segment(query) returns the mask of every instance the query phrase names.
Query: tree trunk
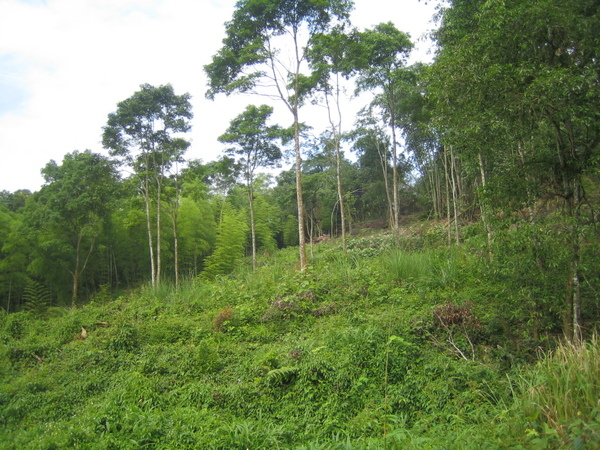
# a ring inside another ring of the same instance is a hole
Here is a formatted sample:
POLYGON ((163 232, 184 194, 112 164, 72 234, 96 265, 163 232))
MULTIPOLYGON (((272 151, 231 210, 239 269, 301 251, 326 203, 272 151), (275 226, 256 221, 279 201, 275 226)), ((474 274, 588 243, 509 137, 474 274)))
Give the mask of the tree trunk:
POLYGON ((450 190, 451 192, 450 185, 450 177, 448 167, 448 154, 445 145, 443 148, 444 160, 443 158, 444 166, 444 170, 446 190, 446 208, 447 220, 448 240, 448 244, 451 244, 452 239, 451 234, 451 209, 450 190))
POLYGON ((9 313, 10 313, 10 308, 12 292, 12 283, 13 275, 12 272, 9 278, 9 285, 7 303, 7 307, 6 312, 9 313))
POLYGON ((388 166, 387 162, 388 162, 387 156, 385 150, 381 148, 379 140, 377 138, 376 143, 377 150, 380 160, 384 182, 385 189, 388 206, 388 226, 393 230, 393 204, 392 199, 390 194, 388 174, 387 168, 388 166))
POLYGON ((325 91, 325 97, 329 121, 333 134, 336 158, 336 169, 337 189, 338 199, 340 211, 341 227, 342 243, 343 251, 346 252, 347 248, 345 209, 342 185, 341 176, 341 152, 340 148, 341 132, 341 114, 339 94, 339 78, 336 82, 336 93, 335 102, 337 111, 338 121, 337 126, 334 122, 331 112, 331 106, 329 100, 329 93, 325 91))
POLYGON ((163 175, 157 175, 157 189, 156 212, 156 275, 156 287, 160 286, 161 272, 162 271, 161 264, 162 262, 161 253, 161 202, 162 180, 158 178, 163 175))
POLYGON ((75 260, 75 268, 71 273, 73 282, 72 289, 72 305, 73 309, 76 306, 79 293, 79 281, 81 276, 86 268, 95 245, 95 239, 92 239, 89 249, 82 266, 80 260, 81 243, 83 236, 79 233, 75 247, 75 260))
POLYGON ((304 207, 302 185, 302 161, 300 144, 299 127, 298 112, 296 108, 294 120, 294 135, 295 145, 296 161, 295 165, 296 177, 297 206, 298 210, 298 223, 299 243, 300 265, 300 270, 304 270, 307 266, 305 233, 304 228, 304 207))
POLYGON ((456 244, 460 243, 459 231, 458 220, 458 194, 457 189, 458 189, 456 177, 456 168, 455 159, 453 151, 452 146, 450 146, 450 150, 451 168, 450 168, 452 187, 452 193, 454 214, 455 236, 456 244))
POLYGON ((485 193, 487 181, 485 169, 481 152, 479 152, 478 155, 479 166, 480 170, 481 182, 483 194, 480 198, 481 216, 484 227, 487 233, 487 238, 488 254, 491 259, 493 255, 493 233, 489 219, 487 213, 487 198, 485 193))
POLYGON ((178 203, 177 197, 173 206, 172 217, 173 240, 174 242, 174 267, 175 285, 176 289, 179 289, 180 279, 179 263, 178 234, 178 229, 177 225, 178 219, 177 213, 178 203))
POLYGON ((144 189, 143 187, 144 194, 145 208, 149 250, 151 267, 151 284, 154 289, 156 286, 156 274, 154 252, 154 245, 152 233, 151 216, 150 200, 149 189, 149 183, 147 177, 144 183, 144 189))
POLYGON ((251 232, 252 254, 252 263, 253 271, 256 271, 256 241, 255 222, 255 218, 253 192, 253 186, 252 188, 253 182, 250 176, 247 180, 248 185, 249 205, 250 210, 251 232))
POLYGON ((305 218, 302 184, 302 158, 300 142, 299 104, 300 89, 299 82, 299 78, 301 63, 300 51, 297 39, 298 30, 294 28, 294 39, 296 62, 296 68, 294 76, 294 95, 292 109, 291 107, 294 120, 294 136, 296 161, 295 162, 298 217, 299 248, 300 260, 300 270, 304 270, 307 266, 306 247, 304 224, 304 216, 305 218))
POLYGON ((176 289, 179 289, 180 281, 179 254, 178 224, 179 192, 179 174, 178 165, 177 167, 174 179, 175 183, 175 197, 172 203, 172 209, 171 213, 174 245, 174 267, 175 285, 176 289))
POLYGON ((337 186, 338 196, 340 207, 341 227, 342 235, 343 251, 346 252, 347 248, 346 224, 345 211, 345 207, 342 187, 341 176, 341 155, 339 141, 339 137, 336 141, 336 150, 337 172, 337 186))
POLYGON ((395 118, 393 112, 394 111, 390 111, 391 119, 392 145, 393 152, 392 153, 393 164, 392 173, 393 181, 392 179, 393 197, 393 212, 392 221, 393 225, 394 233, 396 237, 397 245, 399 237, 398 235, 399 229, 399 215, 398 180, 398 176, 397 165, 398 161, 397 154, 396 141, 395 118))
POLYGON ((571 180, 571 194, 567 199, 567 217, 570 221, 570 246, 569 279, 567 285, 567 306, 566 325, 567 335, 572 342, 576 343, 582 341, 581 304, 580 256, 580 225, 579 227, 580 215, 581 186, 578 180, 571 180))

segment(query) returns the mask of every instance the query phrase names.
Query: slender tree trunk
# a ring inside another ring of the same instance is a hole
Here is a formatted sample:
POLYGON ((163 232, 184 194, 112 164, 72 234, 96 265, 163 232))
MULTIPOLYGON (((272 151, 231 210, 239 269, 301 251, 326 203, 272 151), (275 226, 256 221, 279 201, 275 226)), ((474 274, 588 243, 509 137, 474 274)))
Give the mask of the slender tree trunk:
POLYGON ((582 338, 581 303, 580 251, 581 246, 580 229, 579 223, 580 219, 581 186, 578 180, 574 179, 568 182, 571 195, 566 199, 567 205, 567 217, 570 222, 570 254, 569 271, 567 287, 566 330, 566 334, 573 343, 581 342, 582 338))
POLYGON ((152 232, 151 215, 150 201, 149 186, 149 182, 147 178, 145 179, 143 189, 144 193, 145 209, 149 251, 150 256, 151 270, 151 284, 154 289, 156 286, 156 273, 154 251, 154 245, 152 232))
POLYGON ((248 189, 249 202, 250 214, 251 227, 252 259, 252 263, 253 271, 257 270, 256 269, 256 241, 255 218, 254 204, 253 191, 253 181, 251 177, 247 177, 248 189))
POLYGON ((433 167, 435 175, 435 183, 437 191, 438 210, 439 218, 440 220, 443 216, 444 200, 443 192, 442 183, 441 171, 439 167, 439 158, 437 161, 433 161, 433 167))
POLYGON ((174 269, 175 283, 176 289, 179 289, 180 281, 179 253, 178 221, 179 195, 179 171, 177 166, 174 180, 175 182, 175 197, 172 203, 172 209, 171 213, 172 221, 174 252, 174 269))
POLYGON ((445 145, 443 148, 444 159, 443 160, 444 164, 444 168, 446 191, 446 208, 447 220, 448 240, 448 244, 451 244, 452 240, 451 233, 451 198, 450 177, 448 167, 448 153, 445 145))
POLYGON ((434 174, 432 170, 427 170, 426 173, 426 178, 429 184, 429 194, 431 198, 433 211, 433 217, 437 219, 438 217, 437 204, 437 200, 435 188, 434 178, 434 174))
POLYGON ((7 307, 6 312, 9 313, 10 313, 10 309, 12 292, 12 285, 13 275, 12 272, 9 278, 9 285, 7 303, 7 307))
POLYGON ((294 124, 294 134, 296 159, 295 163, 296 179, 297 206, 299 242, 300 268, 302 271, 307 267, 306 248, 306 244, 304 226, 304 207, 302 185, 302 161, 300 143, 299 128, 298 113, 296 108, 294 124))
POLYGON ((162 186, 162 180, 158 178, 163 175, 157 175, 157 189, 156 212, 156 287, 160 286, 162 269, 161 265, 162 263, 161 252, 161 233, 161 214, 162 206, 161 202, 162 186))
POLYGON ((336 74, 337 79, 336 84, 336 90, 335 101, 338 121, 336 126, 332 117, 331 106, 329 100, 329 93, 325 91, 325 97, 329 121, 333 134, 336 158, 336 168, 337 190, 340 212, 342 243, 343 251, 346 252, 347 248, 345 209, 341 176, 341 153, 340 146, 342 121, 339 94, 339 75, 336 74))
POLYGON ((291 104, 288 95, 284 92, 287 81, 283 82, 281 80, 280 71, 278 70, 275 53, 271 52, 271 46, 270 42, 266 42, 266 47, 270 54, 269 58, 272 77, 280 98, 292 114, 294 122, 295 169, 296 181, 297 208, 299 243, 300 270, 304 270, 307 266, 305 228, 305 216, 302 186, 302 159, 300 142, 299 99, 300 92, 299 79, 302 59, 300 55, 300 50, 298 40, 298 36, 299 30, 293 26, 292 33, 292 38, 294 43, 295 61, 296 66, 294 71, 289 73, 294 77, 293 84, 293 99, 291 104))
POLYGON ((388 226, 393 230, 393 204, 390 192, 388 174, 388 160, 387 155, 384 148, 383 150, 378 139, 376 139, 376 146, 380 160, 384 182, 385 189, 387 202, 388 206, 388 226))
POLYGON ((79 285, 79 280, 80 274, 79 270, 80 260, 80 246, 82 238, 81 234, 78 234, 77 241, 75 247, 75 267, 73 272, 71 272, 72 276, 72 302, 71 307, 75 308, 77 302, 79 285))
POLYGON ((341 156, 339 138, 336 141, 337 180, 338 199, 340 206, 341 228, 342 235, 343 251, 346 252, 347 248, 346 224, 345 211, 345 207, 342 187, 341 176, 341 156))
POLYGON ((296 163, 295 165, 296 175, 296 183, 298 215, 299 248, 300 260, 300 270, 304 270, 307 266, 306 247, 304 225, 304 219, 305 217, 302 184, 302 158, 300 142, 299 102, 300 90, 299 81, 299 77, 302 59, 299 52, 298 35, 298 30, 294 28, 294 48, 296 59, 296 69, 294 75, 294 95, 292 108, 292 112, 294 119, 294 135, 296 163))
POLYGON ((75 247, 75 260, 76 258, 74 271, 71 272, 72 276, 73 285, 72 286, 72 305, 73 309, 76 305, 79 294, 79 282, 82 275, 86 268, 95 245, 95 239, 92 240, 83 264, 81 264, 81 243, 83 236, 79 233, 75 247))
POLYGON ((483 198, 480 197, 481 216, 484 227, 487 233, 487 237, 488 253, 491 259, 493 255, 493 231, 491 227, 487 213, 487 198, 485 193, 486 189, 487 181, 485 169, 481 152, 479 152, 478 157, 483 194, 483 198))
POLYGON ((392 221, 395 235, 398 242, 399 221, 399 217, 398 178, 398 172, 397 167, 398 159, 397 157, 395 121, 392 114, 391 124, 392 140, 392 146, 393 150, 392 154, 393 162, 392 174, 393 202, 393 214, 392 221))
POLYGON ((174 248, 174 267, 175 285, 176 289, 179 289, 180 281, 179 257, 178 228, 177 224, 178 222, 177 207, 178 209, 178 200, 177 197, 173 206, 172 219, 173 238, 174 248))
POLYGON ((452 186, 452 193, 454 214, 455 236, 456 244, 460 243, 459 231, 458 220, 459 219, 458 212, 458 196, 457 187, 456 174, 455 159, 452 146, 450 146, 450 153, 451 165, 450 169, 452 186))
POLYGON ((112 265, 114 269, 114 284, 117 288, 118 287, 120 283, 118 272, 118 268, 117 264, 116 257, 114 250, 111 248, 112 261, 112 265))

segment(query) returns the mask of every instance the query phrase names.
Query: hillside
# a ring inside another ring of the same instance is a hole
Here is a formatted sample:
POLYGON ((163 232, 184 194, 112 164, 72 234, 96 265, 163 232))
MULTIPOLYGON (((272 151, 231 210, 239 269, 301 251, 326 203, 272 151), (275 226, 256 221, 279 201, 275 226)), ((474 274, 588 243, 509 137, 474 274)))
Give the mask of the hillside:
POLYGON ((394 249, 392 236, 383 234, 351 239, 346 256, 336 241, 314 245, 310 268, 297 272, 296 248, 281 250, 260 262, 255 274, 245 265, 229 276, 212 281, 190 280, 180 288, 142 289, 113 299, 99 294, 89 304, 76 309, 52 308, 37 316, 34 311, 0 315, 0 449, 100 448, 105 449, 173 448, 258 449, 287 448, 323 449, 438 448, 595 448, 600 442, 598 341, 581 346, 560 345, 548 330, 534 340, 528 323, 508 297, 507 282, 494 275, 494 267, 467 242, 459 247, 434 246, 436 229, 418 230, 403 238, 401 250, 394 249))

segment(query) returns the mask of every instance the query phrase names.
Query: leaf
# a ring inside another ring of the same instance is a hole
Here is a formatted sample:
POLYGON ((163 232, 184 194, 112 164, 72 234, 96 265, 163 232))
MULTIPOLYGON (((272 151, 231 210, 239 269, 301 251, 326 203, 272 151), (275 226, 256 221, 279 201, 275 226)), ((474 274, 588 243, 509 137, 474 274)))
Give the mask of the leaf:
POLYGON ((271 370, 267 373, 266 377, 266 381, 270 384, 275 385, 280 385, 288 383, 292 380, 299 371, 299 368, 287 366, 276 369, 271 370))

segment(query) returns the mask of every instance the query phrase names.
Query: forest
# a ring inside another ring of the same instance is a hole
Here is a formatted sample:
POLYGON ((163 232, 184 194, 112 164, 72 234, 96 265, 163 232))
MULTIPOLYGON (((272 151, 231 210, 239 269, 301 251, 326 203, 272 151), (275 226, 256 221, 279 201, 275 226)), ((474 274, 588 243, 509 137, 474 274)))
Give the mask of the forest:
POLYGON ((0 448, 313 448, 597 448, 600 444, 600 346, 596 334, 600 316, 600 4, 594 0, 451 0, 439 3, 433 62, 409 64, 412 38, 389 21, 361 31, 350 23, 351 0, 238 0, 221 47, 204 69, 208 79, 206 96, 216 102, 224 96, 252 93, 257 101, 238 113, 219 138, 224 150, 219 160, 207 161, 186 159, 192 109, 189 96, 169 85, 144 85, 109 111, 101 135, 103 149, 74 151, 40 169, 45 182, 39 191, 0 191, 0 448), (315 124, 307 111, 316 104, 326 113, 315 124), (347 103, 366 100, 359 113, 349 117, 347 103))

